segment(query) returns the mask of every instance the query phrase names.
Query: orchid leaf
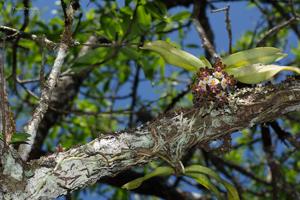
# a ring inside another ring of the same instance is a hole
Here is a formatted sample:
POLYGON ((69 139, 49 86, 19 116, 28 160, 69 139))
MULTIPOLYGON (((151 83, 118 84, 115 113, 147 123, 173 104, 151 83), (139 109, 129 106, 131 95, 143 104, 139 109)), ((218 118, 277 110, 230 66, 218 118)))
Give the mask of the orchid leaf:
POLYGON ((258 64, 254 64, 249 66, 236 68, 226 68, 225 70, 228 74, 233 75, 235 79, 243 83, 250 84, 254 84, 271 79, 274 76, 281 71, 282 71, 286 70, 295 72, 299 74, 300 74, 300 68, 289 66, 269 65, 258 64))
POLYGON ((158 176, 168 176, 174 173, 174 169, 170 167, 157 167, 153 172, 149 173, 143 177, 138 178, 123 185, 122 188, 129 190, 132 190, 137 188, 145 181, 153 177, 158 176))
POLYGON ((209 168, 199 165, 192 165, 190 166, 185 168, 185 169, 186 174, 190 174, 193 175, 194 173, 198 173, 208 175, 209 177, 213 178, 224 185, 228 192, 228 200, 239 200, 239 196, 237 191, 236 190, 234 186, 233 186, 229 183, 224 180, 215 172, 209 168))
POLYGON ((207 177, 208 176, 198 173, 194 173, 190 172, 192 173, 188 173, 184 174, 192 178, 198 183, 203 186, 207 189, 212 192, 216 195, 217 199, 222 199, 222 197, 219 191, 211 182, 207 177))
POLYGON ((243 51, 238 52, 230 55, 222 59, 223 63, 228 66, 225 68, 235 68, 247 66, 260 63, 263 64, 270 64, 274 62, 278 61, 287 56, 287 54, 282 53, 281 50, 273 47, 257 47, 259 48, 255 48, 243 51))
POLYGON ((189 71, 196 71, 200 68, 206 67, 206 63, 199 59, 193 55, 185 51, 181 50, 177 48, 171 44, 165 41, 158 40, 158 41, 151 42, 145 43, 143 47, 141 47, 141 49, 150 50, 155 52, 161 55, 167 63, 180 67, 189 71))
POLYGON ((201 57, 200 60, 204 63, 206 67, 211 68, 212 66, 210 62, 204 57, 201 57))

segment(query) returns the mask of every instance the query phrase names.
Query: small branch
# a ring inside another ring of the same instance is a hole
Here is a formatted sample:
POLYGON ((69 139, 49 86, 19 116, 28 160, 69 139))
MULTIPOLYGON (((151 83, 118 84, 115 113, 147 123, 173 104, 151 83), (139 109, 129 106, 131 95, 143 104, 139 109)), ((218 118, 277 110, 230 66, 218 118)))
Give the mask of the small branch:
POLYGON ((29 144, 24 144, 20 145, 19 150, 20 155, 24 161, 25 160, 26 160, 33 144, 35 139, 37 129, 48 108, 48 104, 50 100, 51 96, 51 94, 56 84, 57 79, 60 73, 61 67, 62 69, 63 62, 67 54, 67 51, 68 47, 66 44, 62 43, 58 51, 57 56, 56 58, 48 79, 46 83, 46 87, 42 91, 40 100, 38 105, 33 114, 31 119, 28 124, 24 127, 24 129, 30 136, 28 143, 29 144))
POLYGON ((295 21, 298 20, 296 17, 294 17, 290 18, 290 19, 279 24, 266 32, 262 38, 258 41, 256 46, 263 46, 268 38, 279 31, 285 27, 289 25, 295 21))
POLYGON ((8 100, 8 95, 6 89, 6 84, 4 71, 5 57, 4 53, 5 43, 5 37, 4 39, 2 52, 0 52, 0 111, 1 121, 1 125, 0 134, 2 131, 3 136, 4 146, 8 147, 11 140, 11 138, 15 131, 15 123, 12 112, 11 111, 8 100))
POLYGON ((270 183, 265 180, 264 179, 259 177, 255 174, 239 165, 236 164, 230 161, 228 161, 211 153, 208 152, 207 155, 210 159, 215 161, 216 163, 220 163, 222 165, 237 171, 245 176, 246 176, 258 182, 266 185, 270 185, 270 183))
POLYGON ((130 111, 131 113, 129 117, 129 119, 128 126, 131 127, 133 126, 133 123, 134 109, 136 105, 137 96, 137 92, 139 83, 139 77, 141 66, 138 64, 137 63, 136 72, 134 78, 132 87, 132 91, 131 95, 132 99, 130 107, 130 111))
POLYGON ((23 129, 30 135, 28 143, 20 145, 19 150, 20 155, 23 160, 27 160, 28 157, 34 143, 35 138, 38 127, 44 116, 48 108, 51 97, 52 92, 57 82, 64 60, 67 55, 68 49, 71 44, 72 46, 72 33, 71 29, 72 25, 74 12, 73 8, 70 4, 66 9, 65 22, 65 27, 64 31, 62 35, 61 41, 55 61, 51 71, 47 80, 45 84, 45 88, 42 89, 41 96, 39 103, 33 114, 31 119, 28 123, 23 129))
POLYGON ((46 48, 53 50, 54 49, 58 46, 58 44, 44 37, 41 37, 34 34, 26 33, 22 31, 10 27, 4 26, 0 26, 0 31, 9 34, 11 34, 6 37, 11 37, 11 36, 15 37, 19 35, 20 35, 21 38, 28 39, 33 41, 40 45, 44 44, 46 48))
POLYGON ((272 199, 274 200, 278 199, 280 190, 279 189, 278 185, 280 184, 280 177, 282 177, 281 173, 280 172, 278 164, 277 165, 276 161, 273 156, 274 150, 272 143, 271 134, 268 126, 262 125, 261 128, 261 132, 263 144, 263 149, 266 155, 267 164, 268 164, 270 171, 271 175, 272 193, 272 199))
POLYGON ((176 94, 178 95, 176 96, 171 100, 170 104, 167 105, 164 111, 164 113, 166 113, 171 110, 173 109, 177 102, 179 102, 184 96, 190 92, 190 86, 187 87, 189 88, 187 88, 179 93, 180 94, 176 94))
POLYGON ((225 13, 225 17, 226 29, 228 34, 229 44, 228 43, 229 54, 232 54, 232 34, 231 23, 229 13, 230 7, 228 4, 227 6, 223 8, 217 9, 210 11, 213 13, 220 12, 224 11, 225 13))
POLYGON ((5 84, 4 66, 4 59, 3 52, 0 52, 1 53, 0 56, 0 99, 1 97, 0 101, 1 123, 1 127, 0 131, 2 132, 3 136, 4 146, 8 146, 7 137, 6 119, 7 115, 6 110, 6 101, 5 84))
POLYGON ((208 38, 205 30, 201 24, 198 18, 200 10, 200 1, 195 1, 194 9, 193 14, 193 20, 192 18, 193 23, 196 28, 196 29, 202 40, 203 45, 204 47, 209 53, 213 58, 217 58, 221 57, 216 53, 214 46, 211 43, 208 38))

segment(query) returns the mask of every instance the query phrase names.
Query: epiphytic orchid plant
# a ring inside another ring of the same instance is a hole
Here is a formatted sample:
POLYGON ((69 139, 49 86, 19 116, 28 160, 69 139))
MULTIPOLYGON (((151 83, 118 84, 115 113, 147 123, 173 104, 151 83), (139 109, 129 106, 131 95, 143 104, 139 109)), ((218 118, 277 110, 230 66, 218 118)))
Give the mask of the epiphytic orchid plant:
POLYGON ((193 100, 195 107, 199 107, 204 106, 213 102, 218 104, 216 105, 224 105, 228 100, 228 96, 234 88, 236 81, 248 84, 256 84, 268 80, 281 71, 286 70, 292 71, 300 74, 300 68, 289 66, 281 66, 273 64, 269 64, 284 58, 287 54, 282 53, 281 50, 273 47, 260 47, 235 53, 223 58, 217 58, 214 64, 212 66, 207 59, 203 58, 199 59, 191 54, 175 47, 169 43, 164 41, 158 40, 159 41, 149 42, 144 45, 142 49, 154 51, 162 56, 167 63, 180 67, 187 70, 197 72, 196 80, 192 86, 193 100))
MULTIPOLYGON (((284 58, 287 54, 282 53, 281 50, 273 47, 260 47, 238 52, 225 57, 221 61, 224 65, 224 71, 228 74, 233 76, 235 80, 243 83, 250 84, 255 84, 271 79, 275 75, 281 71, 286 70, 295 72, 300 74, 300 69, 296 67, 288 66, 282 66, 271 64, 284 58)), ((212 65, 204 58, 200 59, 189 53, 185 51, 179 49, 169 43, 164 41, 158 40, 159 41, 149 42, 140 48, 153 51, 161 55, 167 63, 183 68, 187 70, 196 72, 201 68, 212 68, 212 65)))

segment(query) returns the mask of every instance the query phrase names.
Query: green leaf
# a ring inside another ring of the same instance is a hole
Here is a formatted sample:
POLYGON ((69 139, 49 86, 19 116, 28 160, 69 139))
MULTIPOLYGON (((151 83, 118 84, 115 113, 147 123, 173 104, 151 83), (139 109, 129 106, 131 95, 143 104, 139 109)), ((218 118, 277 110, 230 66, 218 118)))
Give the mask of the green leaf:
POLYGON ((143 47, 141 47, 141 49, 150 50, 155 52, 161 55, 167 63, 177 66, 190 71, 197 71, 198 69, 206 66, 205 63, 193 55, 185 51, 181 50, 177 48, 165 41, 158 40, 158 41, 151 42, 145 43, 143 47))
POLYGON ((286 70, 295 72, 299 74, 300 74, 300 69, 296 67, 289 66, 269 65, 258 64, 254 64, 249 66, 236 68, 226 68, 225 70, 228 74, 233 75, 235 79, 243 83, 250 84, 254 84, 271 79, 274 76, 281 71, 282 71, 286 70))
POLYGON ((212 66, 210 62, 204 57, 201 57, 200 59, 205 65, 207 67, 211 68, 212 66))
MULTIPOLYGON (((29 140, 27 139, 31 136, 27 133, 23 132, 18 132, 13 134, 10 142, 11 144, 16 143, 25 143, 29 140)), ((0 139, 3 140, 3 135, 4 134, 0 133, 0 139)))
POLYGON ((79 65, 91 65, 100 61, 102 60, 106 52, 106 49, 102 48, 97 48, 89 51, 85 54, 84 55, 77 58, 74 62, 73 67, 75 66, 76 67, 79 65))
POLYGON ((215 179, 219 182, 222 183, 227 190, 228 192, 228 200, 239 200, 239 196, 235 188, 229 183, 222 179, 221 178, 219 175, 209 168, 199 165, 192 165, 186 168, 185 169, 185 173, 188 174, 198 173, 207 175, 215 179))
POLYGON ((139 24, 141 29, 144 30, 148 30, 146 29, 150 28, 151 22, 151 15, 148 13, 146 11, 143 5, 139 5, 137 9, 137 16, 138 24, 139 24))
POLYGON ((227 68, 234 68, 247 66, 259 63, 264 64, 269 64, 280 60, 286 56, 287 54, 282 53, 281 50, 273 47, 257 47, 259 48, 255 48, 243 51, 238 52, 230 55, 222 59, 223 63, 227 65, 226 69, 227 68))
POLYGON ((216 195, 217 199, 222 199, 222 197, 219 191, 218 190, 210 181, 206 176, 198 173, 186 173, 184 174, 192 178, 201 185, 203 186, 214 193, 216 195))
POLYGON ((189 18, 191 15, 192 14, 188 11, 184 11, 180 12, 172 16, 171 19, 175 21, 185 20, 189 18))
POLYGON ((135 189, 139 187, 144 181, 156 176, 168 176, 174 173, 174 169, 170 167, 158 167, 152 172, 148 174, 143 177, 138 178, 123 185, 122 188, 129 190, 135 189))
POLYGON ((165 17, 167 13, 167 9, 164 3, 159 1, 147 1, 147 3, 145 5, 146 10, 155 18, 162 20, 164 20, 165 17))
POLYGON ((140 52, 136 50, 138 50, 138 49, 130 47, 124 47, 120 49, 120 53, 121 52, 129 58, 133 59, 134 60, 139 60, 140 56, 140 52))

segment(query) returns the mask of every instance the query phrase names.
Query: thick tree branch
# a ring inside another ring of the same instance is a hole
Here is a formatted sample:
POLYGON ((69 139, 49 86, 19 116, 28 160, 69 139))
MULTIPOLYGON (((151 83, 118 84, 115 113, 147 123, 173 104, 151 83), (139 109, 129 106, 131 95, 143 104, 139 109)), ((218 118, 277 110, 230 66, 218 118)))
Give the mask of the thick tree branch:
POLYGON ((235 92, 230 98, 228 106, 224 108, 215 109, 209 108, 193 108, 179 111, 163 116, 152 122, 138 128, 104 136, 82 146, 73 148, 65 152, 56 153, 29 163, 30 167, 24 169, 24 175, 22 182, 23 188, 13 188, 14 193, 7 183, 0 183, 0 188, 3 188, 7 197, 14 199, 20 199, 31 198, 35 199, 44 197, 53 198, 71 191, 94 183, 98 180, 105 177, 114 176, 120 172, 132 167, 144 164, 161 157, 175 167, 176 167, 183 154, 195 144, 205 142, 247 127, 273 120, 280 116, 292 111, 300 109, 300 81, 296 80, 292 82, 286 82, 276 86, 257 87, 255 88, 245 88, 235 92), (25 171, 30 168, 31 170, 25 171))

